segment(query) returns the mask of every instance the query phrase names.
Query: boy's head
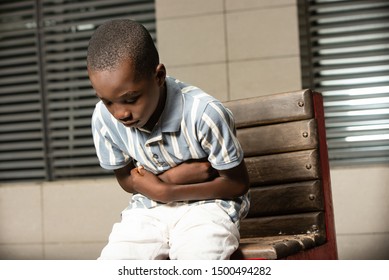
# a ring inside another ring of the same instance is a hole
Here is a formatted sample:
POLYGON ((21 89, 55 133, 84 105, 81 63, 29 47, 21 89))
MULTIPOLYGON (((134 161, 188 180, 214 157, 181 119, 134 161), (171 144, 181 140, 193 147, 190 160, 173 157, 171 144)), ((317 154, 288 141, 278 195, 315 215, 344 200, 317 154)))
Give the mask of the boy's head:
POLYGON ((88 70, 95 71, 111 71, 117 68, 119 64, 126 60, 131 60, 133 64, 136 78, 139 79, 151 75, 155 70, 159 62, 159 56, 153 41, 149 33, 143 25, 133 21, 125 19, 107 21, 96 29, 89 42, 87 57, 87 62, 88 70))
POLYGON ((147 30, 140 24, 130 20, 113 20, 105 23, 98 28, 93 35, 89 43, 87 58, 88 75, 97 95, 103 102, 111 114, 119 121, 128 127, 142 127, 151 130, 157 121, 163 110, 164 102, 165 86, 166 71, 163 64, 159 64, 159 57, 153 41, 147 30))

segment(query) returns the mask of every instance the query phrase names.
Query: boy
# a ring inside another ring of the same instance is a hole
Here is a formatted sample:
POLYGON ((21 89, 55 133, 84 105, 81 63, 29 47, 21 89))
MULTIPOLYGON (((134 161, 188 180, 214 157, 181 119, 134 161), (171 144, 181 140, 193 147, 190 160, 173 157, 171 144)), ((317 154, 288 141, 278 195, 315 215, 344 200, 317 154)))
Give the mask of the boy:
POLYGON ((248 196, 248 177, 241 148, 235 136, 234 121, 229 111, 217 100, 195 87, 187 85, 167 76, 165 66, 159 63, 159 57, 151 36, 143 26, 130 20, 114 20, 105 23, 96 30, 89 43, 87 61, 89 78, 97 96, 101 101, 97 103, 92 119, 92 127, 96 151, 102 168, 113 170, 120 185, 126 191, 133 194, 130 204, 122 213, 122 221, 114 225, 107 245, 103 250, 99 259, 228 259, 239 245, 239 221, 246 215, 249 205, 248 196))

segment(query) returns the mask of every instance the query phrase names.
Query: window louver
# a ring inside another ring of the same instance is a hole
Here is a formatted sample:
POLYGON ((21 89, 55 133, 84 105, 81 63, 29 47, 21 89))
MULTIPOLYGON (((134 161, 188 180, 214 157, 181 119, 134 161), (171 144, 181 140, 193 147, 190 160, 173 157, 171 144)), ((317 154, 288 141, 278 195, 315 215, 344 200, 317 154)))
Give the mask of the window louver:
POLYGON ((15 178, 26 179, 45 179, 47 171, 45 157, 45 149, 40 74, 37 33, 35 11, 35 1, 2 1, 0 8, 0 182, 15 178))
MULTIPOLYGON (((2 158, 15 157, 10 151, 8 141, 13 141, 7 130, 11 130, 36 150, 27 151, 36 156, 36 165, 40 164, 39 175, 34 178, 51 180, 61 178, 103 175, 107 173, 99 166, 95 153, 90 126, 90 119, 97 100, 89 82, 86 69, 86 53, 88 42, 94 30, 106 20, 118 18, 129 18, 144 24, 155 39, 155 1, 107 0, 100 1, 44 0, 42 1, 25 1, 25 6, 30 8, 30 29, 23 30, 20 50, 22 54, 15 57, 16 63, 11 57, 8 63, 25 66, 24 58, 36 68, 22 75, 18 67, 13 68, 13 74, 7 71, 7 78, 1 78, 0 83, 11 84, 14 94, 2 86, 1 114, 8 112, 7 119, 20 119, 20 126, 9 125, 5 119, 1 126, 1 136, 2 158), (24 34, 32 33, 31 46, 27 49, 24 34), (27 139, 26 134, 31 130, 41 138, 27 139), (9 106, 10 102, 16 105, 14 110, 9 106), (16 112, 21 109, 21 104, 25 113, 16 112), (32 5, 37 2, 37 6, 32 5)), ((20 177, 33 178, 26 173, 21 175, 19 168, 15 168, 13 174, 5 172, 2 160, 1 175, 11 179, 20 179, 20 177)), ((14 44, 2 36, 1 43, 9 45, 9 50, 1 49, 1 55, 9 57, 16 50, 14 44)), ((31 172, 32 161, 25 158, 25 153, 20 152, 20 160, 26 164, 26 171, 31 172)), ((9 19, 15 20, 15 14, 10 12, 9 19)), ((19 149, 20 143, 14 142, 15 150, 19 149)), ((21 24, 27 29, 24 17, 21 24)), ((2 59, 1 64, 9 64, 2 59)), ((15 167, 20 163, 15 160, 15 167)), ((2 24, 1 30, 7 26, 2 24)), ((6 11, 1 6, 1 12, 6 11)))
POLYGON ((385 0, 312 0, 310 1, 299 1, 301 40, 301 51, 303 79, 303 87, 313 88, 323 93, 326 119, 327 135, 331 165, 347 165, 373 163, 389 163, 389 1, 385 0))

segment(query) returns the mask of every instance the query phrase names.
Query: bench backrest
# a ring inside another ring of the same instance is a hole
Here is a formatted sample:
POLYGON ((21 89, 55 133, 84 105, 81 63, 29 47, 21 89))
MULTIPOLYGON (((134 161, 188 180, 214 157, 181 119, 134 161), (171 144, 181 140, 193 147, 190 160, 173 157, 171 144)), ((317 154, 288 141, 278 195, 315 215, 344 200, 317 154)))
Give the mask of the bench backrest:
MULTIPOLYGON (((329 247, 317 258, 337 258, 335 233, 328 160, 324 119, 323 102, 321 94, 310 90, 299 91, 225 102, 226 107, 232 111, 236 119, 237 134, 245 154, 245 161, 249 172, 251 188, 251 208, 247 218, 241 224, 241 238, 274 236, 279 235, 292 235, 314 233, 316 244, 329 247)), ((302 252, 308 254, 311 252, 302 252)))

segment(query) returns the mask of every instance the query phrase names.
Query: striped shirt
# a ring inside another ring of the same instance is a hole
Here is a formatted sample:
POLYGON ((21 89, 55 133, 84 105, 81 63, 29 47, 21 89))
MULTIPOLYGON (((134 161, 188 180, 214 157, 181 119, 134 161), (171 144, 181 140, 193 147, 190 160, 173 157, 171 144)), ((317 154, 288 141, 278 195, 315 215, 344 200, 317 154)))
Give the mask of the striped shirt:
MULTIPOLYGON (((243 151, 237 139, 233 117, 231 112, 223 106, 221 102, 196 87, 188 85, 172 78, 166 77, 167 94, 165 107, 158 122, 151 132, 138 128, 126 127, 115 119, 109 112, 101 101, 96 104, 92 119, 92 128, 95 147, 102 168, 113 170, 125 166, 131 161, 135 162, 154 174, 159 174, 188 160, 206 158, 216 170, 225 170, 238 166, 243 159, 243 151)), ((216 202, 224 209, 235 223, 239 226, 239 220, 246 216, 249 206, 248 194, 232 200, 223 200, 219 199, 193 202, 186 203, 203 203, 216 202)), ((140 194, 134 194, 128 208, 152 208, 161 204, 140 194)))

